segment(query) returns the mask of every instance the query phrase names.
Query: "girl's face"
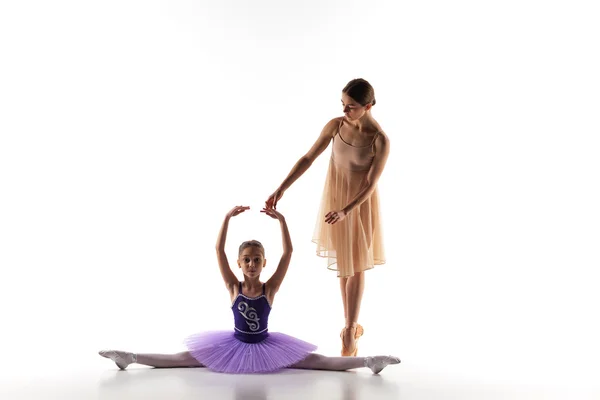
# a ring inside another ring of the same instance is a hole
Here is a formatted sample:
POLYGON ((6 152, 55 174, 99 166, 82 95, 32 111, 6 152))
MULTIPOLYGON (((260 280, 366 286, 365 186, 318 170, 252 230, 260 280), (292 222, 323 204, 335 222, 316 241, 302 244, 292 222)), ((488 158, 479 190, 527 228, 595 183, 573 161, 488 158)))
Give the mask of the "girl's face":
POLYGON ((360 105, 360 104, 346 94, 342 92, 342 97, 341 102, 342 100, 343 111, 345 115, 348 120, 358 120, 371 108, 371 104, 368 104, 365 106, 360 105))
POLYGON ((262 270, 266 264, 266 260, 260 249, 252 246, 244 249, 240 255, 238 259, 238 264, 242 271, 244 275, 250 278, 255 278, 259 277, 262 270))

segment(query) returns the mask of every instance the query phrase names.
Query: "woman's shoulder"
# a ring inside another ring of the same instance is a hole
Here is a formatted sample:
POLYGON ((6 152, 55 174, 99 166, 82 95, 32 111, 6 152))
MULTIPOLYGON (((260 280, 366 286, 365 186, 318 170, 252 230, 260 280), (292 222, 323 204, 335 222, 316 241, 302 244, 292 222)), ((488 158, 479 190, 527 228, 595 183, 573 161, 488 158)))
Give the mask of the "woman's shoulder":
POLYGON ((341 124, 343 120, 344 117, 336 117, 331 119, 327 122, 326 127, 329 127, 337 129, 341 124))
POLYGON ((387 135, 384 131, 379 131, 374 139, 373 144, 376 153, 379 153, 381 151, 385 153, 389 151, 390 143, 389 137, 387 135))
POLYGON ((389 142, 389 138, 387 134, 382 130, 380 130, 376 135, 375 139, 376 143, 377 141, 381 144, 388 144, 389 142))
POLYGON ((327 135, 332 137, 334 137, 343 121, 343 117, 335 117, 328 121, 324 127, 323 132, 327 133, 327 135))

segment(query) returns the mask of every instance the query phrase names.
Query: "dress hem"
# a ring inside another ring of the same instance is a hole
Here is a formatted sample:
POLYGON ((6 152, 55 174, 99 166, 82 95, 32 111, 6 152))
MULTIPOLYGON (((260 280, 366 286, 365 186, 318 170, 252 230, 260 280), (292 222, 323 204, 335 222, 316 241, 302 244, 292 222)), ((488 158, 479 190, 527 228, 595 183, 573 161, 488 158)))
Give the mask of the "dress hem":
MULTIPOLYGON (((337 268, 332 266, 337 264, 337 257, 333 257, 329 255, 325 254, 327 252, 331 250, 325 248, 325 249, 316 251, 316 255, 321 258, 326 258, 336 260, 327 264, 327 269, 333 271, 338 271, 338 277, 350 277, 354 274, 349 274, 341 275, 339 272, 341 271, 337 268)), ((377 266, 386 264, 386 259, 374 259, 373 264, 368 266, 368 267, 363 269, 354 271, 356 273, 362 272, 373 269, 377 266)), ((319 242, 315 239, 313 239, 312 242, 319 246, 319 242)))

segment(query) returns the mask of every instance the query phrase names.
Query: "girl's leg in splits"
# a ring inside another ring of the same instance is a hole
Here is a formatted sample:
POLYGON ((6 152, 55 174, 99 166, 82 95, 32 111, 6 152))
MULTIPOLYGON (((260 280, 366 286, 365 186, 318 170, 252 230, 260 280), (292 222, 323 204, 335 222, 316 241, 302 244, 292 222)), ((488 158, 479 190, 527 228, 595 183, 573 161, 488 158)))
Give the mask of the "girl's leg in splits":
POLYGON ((311 354, 305 359, 291 366, 290 368, 301 369, 321 370, 340 371, 366 367, 371 369, 374 374, 378 374, 382 370, 388 365, 401 363, 397 357, 389 356, 359 357, 329 357, 314 353, 311 354))
POLYGON ((175 354, 150 354, 142 353, 138 354, 124 351, 105 350, 99 352, 100 355, 113 360, 120 369, 126 369, 128 365, 135 363, 160 368, 194 367, 203 367, 188 351, 175 354))

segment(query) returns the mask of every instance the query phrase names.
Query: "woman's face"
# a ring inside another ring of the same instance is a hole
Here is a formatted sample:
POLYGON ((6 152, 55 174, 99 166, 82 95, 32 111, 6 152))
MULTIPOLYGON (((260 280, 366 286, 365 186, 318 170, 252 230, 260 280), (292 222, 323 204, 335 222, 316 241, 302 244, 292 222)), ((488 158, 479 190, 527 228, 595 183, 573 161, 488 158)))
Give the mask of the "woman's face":
POLYGON ((357 120, 361 118, 370 108, 370 103, 365 106, 360 105, 360 104, 346 94, 342 92, 342 99, 341 99, 343 107, 343 111, 345 115, 348 120, 357 120))

